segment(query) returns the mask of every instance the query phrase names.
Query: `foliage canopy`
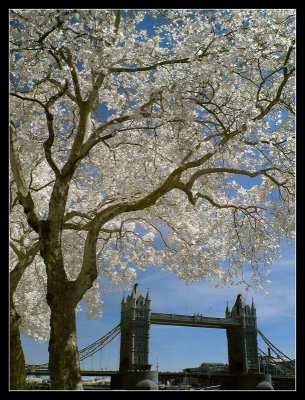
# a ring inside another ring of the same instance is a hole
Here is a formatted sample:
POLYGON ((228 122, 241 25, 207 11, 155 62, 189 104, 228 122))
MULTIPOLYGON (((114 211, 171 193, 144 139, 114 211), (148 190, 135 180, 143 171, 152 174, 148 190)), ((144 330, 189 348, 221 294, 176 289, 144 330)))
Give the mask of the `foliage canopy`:
MULTIPOLYGON (((10 10, 10 39, 11 217, 12 269, 29 251, 36 252, 35 262, 24 272, 16 293, 16 300, 22 315, 31 318, 52 276, 46 257, 38 253, 37 243, 43 239, 43 222, 48 221, 58 227, 57 243, 63 258, 64 275, 90 307, 90 314, 96 316, 101 306, 99 274, 108 276, 114 286, 123 282, 130 284, 136 277, 135 267, 143 269, 148 265, 154 265, 172 272, 185 281, 207 279, 222 285, 238 282, 246 285, 249 270, 254 287, 262 289, 269 266, 278 255, 280 238, 292 239, 294 227, 294 185, 295 19, 294 10, 166 10, 10 10), (83 283, 90 271, 90 282, 83 283)), ((48 336, 46 331, 36 337, 48 336)))

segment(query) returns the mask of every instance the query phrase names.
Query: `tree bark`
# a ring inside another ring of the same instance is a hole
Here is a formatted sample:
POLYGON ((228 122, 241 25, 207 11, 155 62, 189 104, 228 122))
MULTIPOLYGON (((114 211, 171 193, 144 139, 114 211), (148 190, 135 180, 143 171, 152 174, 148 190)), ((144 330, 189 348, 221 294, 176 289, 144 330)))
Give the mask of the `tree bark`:
POLYGON ((76 314, 74 305, 67 292, 66 298, 49 299, 51 306, 51 331, 49 345, 49 368, 52 390, 83 390, 78 351, 76 327, 76 314))
POLYGON ((55 218, 55 224, 50 221, 42 221, 40 225, 41 249, 41 254, 45 262, 48 279, 47 288, 47 302, 51 310, 50 327, 51 328, 49 346, 49 370, 52 389, 57 390, 82 390, 82 385, 78 352, 76 326, 76 316, 75 309, 78 302, 73 289, 73 282, 69 281, 66 275, 64 267, 64 261, 61 248, 60 229, 58 229, 58 223, 55 218))
POLYGON ((14 299, 10 298, 10 390, 25 390, 26 388, 25 360, 20 335, 18 323, 20 318, 16 311, 13 300, 14 299))
POLYGON ((22 390, 26 389, 25 357, 23 351, 19 328, 20 317, 15 309, 14 296, 15 291, 24 271, 32 262, 40 248, 40 243, 36 242, 33 246, 23 253, 16 248, 12 242, 10 244, 18 256, 19 260, 14 269, 10 273, 10 390, 22 390))

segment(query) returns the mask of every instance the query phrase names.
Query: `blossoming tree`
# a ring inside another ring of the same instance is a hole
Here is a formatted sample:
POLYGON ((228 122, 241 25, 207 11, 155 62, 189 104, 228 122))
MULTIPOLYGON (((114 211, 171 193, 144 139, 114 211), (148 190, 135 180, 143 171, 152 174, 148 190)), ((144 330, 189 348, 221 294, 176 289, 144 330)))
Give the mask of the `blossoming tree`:
MULTIPOLYGON (((38 239, 33 237, 34 232, 27 225, 26 218, 20 212, 15 205, 11 204, 10 215, 11 228, 10 241, 10 287, 9 291, 10 315, 10 374, 10 387, 13 389, 26 389, 25 361, 20 338, 20 327, 26 322, 29 329, 31 318, 27 318, 26 314, 31 312, 35 302, 33 296, 34 292, 29 289, 32 279, 26 279, 28 274, 25 273, 26 269, 33 264, 37 263, 34 260, 39 250, 40 244, 38 239), (20 310, 20 303, 27 304, 25 309, 20 310), (31 291, 30 301, 26 302, 26 297, 31 291), (17 300, 15 295, 18 286, 17 300), (17 301, 23 298, 21 302, 17 301), (25 288, 26 286, 26 290, 21 290, 25 288)), ((31 334, 35 330, 32 324, 31 334)), ((43 306, 46 302, 42 300, 43 306)), ((37 310, 35 310, 35 315, 37 315, 37 310)), ((40 294, 37 298, 41 299, 40 294)))
POLYGON ((290 240, 294 227, 294 91, 295 51, 294 10, 264 10, 10 10, 10 161, 12 176, 12 189, 16 195, 15 206, 39 240, 39 248, 46 270, 46 300, 50 310, 49 368, 53 389, 82 389, 76 335, 75 308, 83 296, 89 296, 89 304, 97 301, 99 274, 110 276, 114 285, 119 281, 131 282, 135 277, 134 265, 140 268, 153 264, 173 272, 186 281, 207 279, 222 285, 241 282, 247 285, 244 275, 251 271, 253 286, 262 287, 269 265, 279 254, 279 241, 284 237, 290 240))

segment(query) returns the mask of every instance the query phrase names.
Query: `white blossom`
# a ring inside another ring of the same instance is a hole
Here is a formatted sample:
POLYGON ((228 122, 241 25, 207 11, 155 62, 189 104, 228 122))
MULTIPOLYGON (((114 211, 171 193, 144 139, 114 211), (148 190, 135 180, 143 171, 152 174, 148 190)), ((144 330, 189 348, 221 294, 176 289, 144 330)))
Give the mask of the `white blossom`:
MULTIPOLYGON (((238 281, 247 288, 242 271, 252 270, 252 284, 260 290, 266 282, 264 274, 279 253, 279 241, 284 237, 289 241, 294 235, 294 161, 295 139, 294 115, 295 85, 294 81, 295 23, 294 11, 281 9, 263 10, 163 10, 161 22, 154 25, 155 35, 150 36, 143 27, 143 20, 148 13, 155 22, 161 17, 158 10, 141 10, 121 11, 120 23, 116 17, 117 10, 17 10, 10 11, 10 113, 15 129, 14 149, 20 158, 12 159, 12 203, 23 188, 28 188, 38 219, 48 219, 54 185, 70 162, 74 166, 69 184, 61 230, 60 242, 67 281, 76 281, 85 263, 84 251, 89 232, 96 235, 96 258, 99 277, 83 297, 90 318, 99 316, 106 300, 102 279, 108 279, 112 287, 129 286, 136 278, 136 271, 151 265, 174 273, 186 282, 204 279, 221 286, 238 281), (97 111, 88 113, 86 133, 79 145, 82 113, 92 95, 99 104, 97 111), (53 142, 50 119, 45 110, 52 114, 53 142), (115 209, 115 215, 98 224, 115 209), (24 179, 19 180, 18 168, 24 179)), ((22 317, 22 331, 40 340, 48 337, 49 312, 45 299, 47 278, 42 258, 38 255, 21 280, 15 295, 18 311, 22 317)), ((15 200, 11 222, 16 251, 32 243, 31 232, 26 233, 27 242, 20 242, 30 217, 15 200)), ((11 269, 16 265, 17 256, 12 250, 11 269)))

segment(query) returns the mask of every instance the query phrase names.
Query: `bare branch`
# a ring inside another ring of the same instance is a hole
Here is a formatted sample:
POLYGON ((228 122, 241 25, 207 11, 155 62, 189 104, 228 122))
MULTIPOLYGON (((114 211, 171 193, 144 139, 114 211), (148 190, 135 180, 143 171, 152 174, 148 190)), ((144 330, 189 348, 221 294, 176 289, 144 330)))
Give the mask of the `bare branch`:
POLYGON ((69 67, 72 78, 74 89, 75 94, 77 102, 80 105, 83 101, 81 94, 80 86, 79 81, 78 75, 72 60, 72 56, 70 50, 67 48, 62 48, 59 53, 63 59, 69 67), (64 52, 65 50, 66 54, 64 52))
POLYGON ((22 275, 25 270, 32 262, 40 249, 40 243, 41 242, 37 241, 30 247, 25 250, 25 252, 19 251, 16 247, 11 241, 10 245, 18 256, 19 260, 17 264, 14 269, 10 272, 10 295, 13 295, 20 280, 22 275))
POLYGON ((43 144, 45 152, 46 158, 49 164, 54 172, 56 176, 60 175, 59 169, 53 159, 51 152, 51 148, 54 142, 55 135, 53 123, 54 116, 49 110, 56 101, 63 96, 64 96, 68 89, 69 83, 67 79, 65 85, 59 92, 54 95, 50 97, 46 104, 44 104, 40 101, 34 98, 25 97, 15 93, 10 93, 11 95, 23 100, 35 102, 39 104, 44 109, 46 117, 49 136, 43 144))
POLYGON ((295 70, 295 67, 291 68, 290 72, 289 70, 288 72, 287 66, 290 56, 294 48, 293 46, 290 46, 287 52, 284 63, 284 66, 274 71, 265 78, 263 80, 259 87, 256 99, 257 99, 256 103, 258 107, 261 111, 260 114, 253 119, 254 121, 262 119, 274 106, 276 103, 280 102, 281 98, 282 92, 288 80, 295 70), (266 80, 268 77, 281 70, 283 70, 283 79, 278 88, 275 96, 273 100, 269 102, 269 103, 265 109, 263 109, 263 107, 258 105, 258 101, 259 93, 261 89, 262 85, 266 80))
MULTIPOLYGON (((61 83, 52 78, 47 78, 48 81, 55 86, 56 86, 61 90, 63 90, 63 87, 61 83)), ((66 94, 71 100, 77 104, 78 104, 76 97, 69 91, 67 89, 66 94)))
POLYGON ((47 122, 47 126, 49 134, 49 136, 47 140, 43 143, 43 145, 45 152, 46 159, 57 177, 60 175, 60 171, 52 157, 51 149, 54 142, 55 136, 54 128, 53 123, 54 118, 52 113, 48 110, 58 99, 64 95, 68 88, 68 81, 66 81, 66 83, 63 89, 55 95, 51 97, 48 101, 45 109, 47 122))
POLYGON ((18 199, 20 203, 23 207, 29 224, 36 232, 39 232, 39 228, 40 218, 36 212, 35 207, 30 191, 27 187, 25 180, 21 162, 19 158, 18 152, 16 151, 15 144, 17 141, 16 127, 12 119, 10 122, 10 162, 11 168, 17 188, 18 195, 18 199))
POLYGON ((30 101, 38 103, 39 105, 45 109, 46 109, 46 107, 42 102, 37 99, 24 96, 22 96, 16 93, 10 92, 10 95, 18 98, 22 100, 30 101))
POLYGON ((38 39, 38 43, 41 45, 42 45, 44 40, 54 31, 58 28, 59 28, 63 25, 64 21, 59 19, 59 17, 57 17, 57 22, 50 30, 46 32, 38 39))
POLYGON ((193 174, 186 184, 185 185, 187 189, 191 189, 194 183, 199 177, 207 174, 220 173, 228 173, 248 176, 252 178, 262 174, 267 176, 266 173, 273 170, 281 171, 279 168, 275 167, 271 167, 253 172, 245 170, 232 168, 220 167, 216 167, 214 168, 208 168, 200 170, 193 174))
POLYGON ((116 10, 116 15, 115 22, 114 26, 115 24, 115 35, 119 34, 118 33, 119 28, 121 19, 121 10, 116 10))
POLYGON ((196 204, 197 199, 200 198, 204 199, 208 201, 215 207, 220 209, 231 208, 232 208, 236 210, 241 210, 242 212, 252 216, 251 214, 256 213, 258 209, 262 209, 264 208, 252 205, 246 207, 238 205, 232 204, 220 204, 214 201, 210 196, 202 194, 203 193, 198 192, 194 197, 194 201, 196 204))
POLYGON ((135 72, 148 71, 153 70, 160 66, 176 64, 187 63, 191 60, 187 57, 182 59, 172 60, 161 61, 161 62, 148 66, 144 67, 136 67, 132 68, 128 67, 119 67, 115 68, 113 67, 109 69, 110 73, 130 72, 135 72))

